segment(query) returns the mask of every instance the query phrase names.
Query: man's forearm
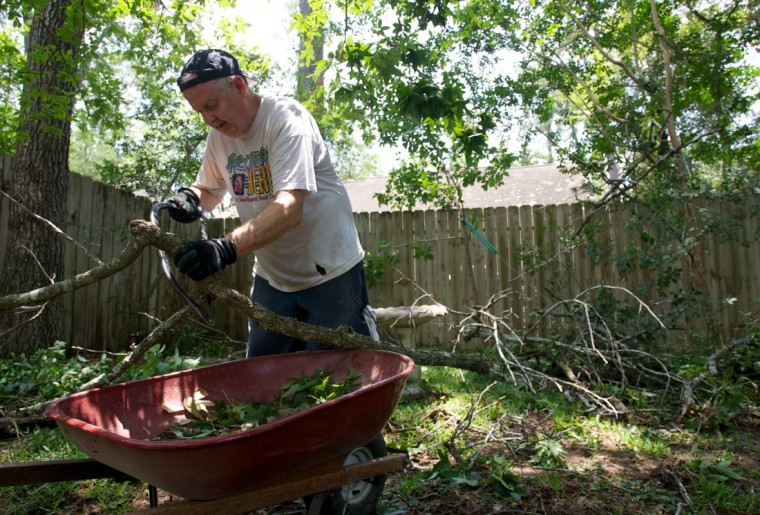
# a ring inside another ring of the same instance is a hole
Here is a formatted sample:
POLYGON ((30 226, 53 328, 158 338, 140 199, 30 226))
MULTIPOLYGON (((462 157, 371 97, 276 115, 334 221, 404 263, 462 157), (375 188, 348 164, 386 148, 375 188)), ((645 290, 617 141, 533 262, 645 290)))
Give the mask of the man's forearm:
POLYGON ((252 252, 269 244, 281 237, 287 231, 301 222, 303 210, 303 201, 308 192, 304 190, 287 190, 278 192, 275 200, 253 219, 237 227, 227 235, 237 246, 238 257, 252 252))

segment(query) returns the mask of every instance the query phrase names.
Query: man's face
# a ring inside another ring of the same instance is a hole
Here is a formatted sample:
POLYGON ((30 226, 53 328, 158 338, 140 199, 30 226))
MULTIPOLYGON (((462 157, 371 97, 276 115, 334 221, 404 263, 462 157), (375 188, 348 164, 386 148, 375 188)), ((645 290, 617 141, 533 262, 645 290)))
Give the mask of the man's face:
POLYGON ((226 78, 213 80, 196 85, 184 91, 184 96, 192 108, 202 116, 204 123, 218 130, 223 134, 231 138, 237 137, 249 129, 253 121, 250 117, 245 100, 247 86, 243 77, 233 77, 231 81, 226 78))

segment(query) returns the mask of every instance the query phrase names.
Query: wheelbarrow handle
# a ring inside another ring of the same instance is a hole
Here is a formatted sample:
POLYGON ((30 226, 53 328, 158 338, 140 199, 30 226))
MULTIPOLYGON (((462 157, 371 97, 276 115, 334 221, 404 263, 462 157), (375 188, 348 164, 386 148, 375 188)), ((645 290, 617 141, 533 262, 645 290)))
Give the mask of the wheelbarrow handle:
MULTIPOLYGON (((203 307, 189 294, 185 288, 178 283, 172 271, 170 261, 165 251, 158 249, 162 269, 165 276, 169 282, 173 287, 197 313, 207 324, 213 326, 215 322, 210 306, 210 300, 208 310, 203 307)), ((168 202, 160 202, 153 204, 150 215, 150 221, 160 227, 158 220, 158 215, 160 211, 174 206, 168 202)), ((201 227, 201 235, 203 239, 207 239, 207 216, 203 212, 200 219, 201 227)))

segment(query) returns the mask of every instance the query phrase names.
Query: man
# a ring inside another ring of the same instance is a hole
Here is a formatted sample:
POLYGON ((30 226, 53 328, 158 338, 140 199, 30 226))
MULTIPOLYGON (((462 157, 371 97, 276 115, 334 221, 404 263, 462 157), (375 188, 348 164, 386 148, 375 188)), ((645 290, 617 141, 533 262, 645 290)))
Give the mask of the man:
MULTIPOLYGON (((211 211, 228 192, 233 196, 242 224, 221 238, 188 242, 175 256, 175 265, 192 279, 201 280, 235 262, 239 256, 255 252, 254 279, 250 298, 280 315, 324 327, 348 326, 367 336, 369 331, 363 315, 368 303, 362 258, 364 253, 359 240, 346 190, 337 176, 315 120, 301 105, 292 99, 264 97, 252 91, 235 58, 223 50, 202 50, 193 55, 182 70, 177 82, 186 100, 211 128, 207 140, 204 158, 195 183, 188 188, 180 188, 171 202, 170 215, 182 223, 200 218, 201 208, 211 211)), ((309 349, 327 348, 315 342, 301 342, 280 334, 260 329, 250 319, 247 357, 309 349)))

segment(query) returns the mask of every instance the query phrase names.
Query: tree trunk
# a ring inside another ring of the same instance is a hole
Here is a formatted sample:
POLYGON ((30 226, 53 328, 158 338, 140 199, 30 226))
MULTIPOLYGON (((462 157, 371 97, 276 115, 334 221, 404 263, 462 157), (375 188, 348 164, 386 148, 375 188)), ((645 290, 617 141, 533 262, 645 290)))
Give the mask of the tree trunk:
MULTIPOLYGON (((324 32, 322 29, 318 35, 309 42, 304 41, 302 34, 299 43, 299 67, 297 77, 297 100, 303 101, 312 97, 317 87, 324 85, 324 78, 322 74, 316 77, 313 76, 316 69, 316 62, 323 60, 324 50, 324 32), (312 46, 314 54, 313 59, 307 63, 300 62, 300 56, 305 47, 310 44, 312 46)), ((299 12, 304 17, 311 15, 313 11, 311 6, 309 0, 299 0, 299 12)))
MULTIPOLYGON (((70 121, 77 84, 76 77, 76 56, 82 41, 82 29, 62 30, 68 27, 82 27, 83 23, 72 23, 66 17, 71 0, 51 0, 47 6, 35 11, 26 42, 28 77, 21 94, 21 130, 11 164, 12 181, 9 194, 24 208, 12 203, 9 212, 7 249, 0 284, 2 293, 26 292, 62 279, 64 267, 64 242, 32 213, 44 218, 64 230, 69 169, 70 121)), ((47 345, 64 336, 64 328, 60 298, 37 307, 1 316, 0 322, 0 344, 5 350, 24 351, 47 345)))

